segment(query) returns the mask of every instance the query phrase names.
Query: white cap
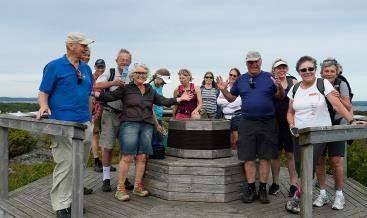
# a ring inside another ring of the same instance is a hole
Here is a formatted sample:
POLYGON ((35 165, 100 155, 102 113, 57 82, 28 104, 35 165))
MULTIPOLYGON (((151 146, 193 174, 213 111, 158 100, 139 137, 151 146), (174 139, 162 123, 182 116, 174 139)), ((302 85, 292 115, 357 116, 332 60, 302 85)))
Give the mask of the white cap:
POLYGON ((83 33, 79 32, 69 32, 66 39, 66 43, 78 43, 84 45, 88 45, 94 42, 94 40, 88 39, 83 33))
POLYGON ((156 76, 157 78, 161 78, 166 84, 169 84, 171 81, 170 76, 166 76, 157 74, 156 76))

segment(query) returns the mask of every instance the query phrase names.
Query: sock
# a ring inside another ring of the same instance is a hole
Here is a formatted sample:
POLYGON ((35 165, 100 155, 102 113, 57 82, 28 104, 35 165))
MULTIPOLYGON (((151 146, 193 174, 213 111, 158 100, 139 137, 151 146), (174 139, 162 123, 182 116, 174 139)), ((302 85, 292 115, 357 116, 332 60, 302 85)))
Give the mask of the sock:
POLYGON ((343 194, 342 190, 336 190, 336 196, 343 196, 343 194))
POLYGON ((107 179, 110 179, 110 166, 106 167, 103 166, 103 181, 107 179))
POLYGON ((320 195, 325 196, 326 196, 326 190, 324 189, 320 189, 320 195))
POLYGON ((260 182, 259 190, 260 188, 260 190, 264 190, 265 189, 266 190, 267 183, 264 183, 260 182))
POLYGON ((256 183, 248 183, 248 187, 252 190, 255 190, 256 189, 255 184, 256 183))

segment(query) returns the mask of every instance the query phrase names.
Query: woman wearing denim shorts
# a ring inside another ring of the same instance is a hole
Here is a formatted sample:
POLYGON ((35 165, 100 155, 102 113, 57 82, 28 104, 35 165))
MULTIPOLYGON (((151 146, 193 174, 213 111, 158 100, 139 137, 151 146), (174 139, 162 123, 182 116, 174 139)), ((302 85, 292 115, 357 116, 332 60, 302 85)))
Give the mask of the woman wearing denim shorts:
POLYGON ((185 93, 181 97, 168 99, 158 94, 149 84, 145 84, 148 76, 149 70, 144 64, 135 64, 131 73, 132 82, 109 93, 94 93, 98 100, 108 102, 120 99, 123 104, 122 112, 120 117, 121 123, 119 136, 120 144, 120 150, 121 156, 119 166, 119 170, 117 190, 115 196, 119 201, 126 201, 130 198, 125 188, 124 183, 127 177, 129 167, 135 157, 136 164, 135 169, 135 182, 133 194, 144 197, 150 193, 144 189, 142 180, 144 174, 147 156, 153 154, 151 143, 153 128, 153 111, 152 113, 153 104, 163 106, 170 106, 179 102, 190 100, 193 96, 185 93))

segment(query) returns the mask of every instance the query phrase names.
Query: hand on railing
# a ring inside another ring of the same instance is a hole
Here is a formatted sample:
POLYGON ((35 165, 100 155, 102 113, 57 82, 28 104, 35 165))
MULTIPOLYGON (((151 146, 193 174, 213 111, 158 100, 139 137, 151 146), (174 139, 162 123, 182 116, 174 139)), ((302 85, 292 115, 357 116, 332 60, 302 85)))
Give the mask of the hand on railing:
POLYGON ((367 122, 365 121, 357 120, 353 120, 352 123, 349 124, 354 125, 358 125, 367 126, 367 122))
POLYGON ((48 106, 47 104, 46 106, 42 106, 39 110, 36 117, 38 119, 44 118, 48 118, 49 115, 51 115, 51 111, 49 107, 48 106))

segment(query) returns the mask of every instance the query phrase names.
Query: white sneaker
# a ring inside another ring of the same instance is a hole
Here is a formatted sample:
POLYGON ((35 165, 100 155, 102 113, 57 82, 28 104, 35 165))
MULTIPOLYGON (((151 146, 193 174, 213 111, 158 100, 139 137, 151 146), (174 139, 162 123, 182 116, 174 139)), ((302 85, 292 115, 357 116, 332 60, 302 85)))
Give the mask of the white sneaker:
POLYGON ((315 201, 313 202, 313 206, 319 207, 323 207, 322 206, 329 203, 330 201, 327 194, 325 195, 319 195, 315 201))
POLYGON ((332 209, 338 210, 342 210, 343 209, 345 204, 345 200, 343 195, 336 195, 334 202, 332 206, 332 209))

